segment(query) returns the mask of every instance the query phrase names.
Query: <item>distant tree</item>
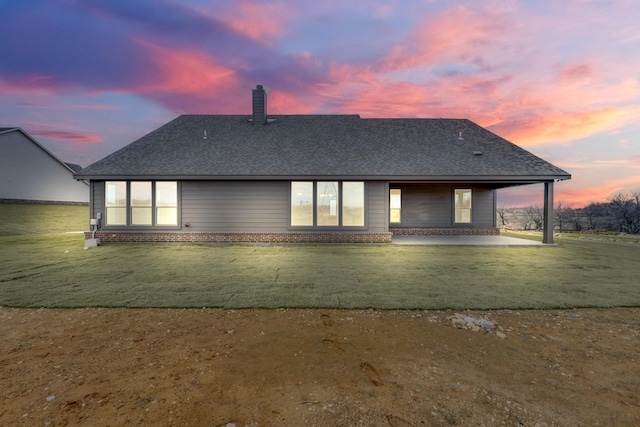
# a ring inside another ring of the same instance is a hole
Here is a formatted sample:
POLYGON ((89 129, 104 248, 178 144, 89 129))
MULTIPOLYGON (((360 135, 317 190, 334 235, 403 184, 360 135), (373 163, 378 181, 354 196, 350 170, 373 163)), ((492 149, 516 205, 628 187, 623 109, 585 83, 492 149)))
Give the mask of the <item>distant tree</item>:
POLYGON ((580 208, 574 209, 570 208, 568 214, 569 220, 575 231, 582 231, 584 226, 584 210, 580 208))
POLYGON ((532 217, 530 214, 530 208, 532 207, 526 207, 524 208, 520 208, 516 218, 517 218, 517 221, 523 230, 531 230, 532 228, 533 222, 532 217))
POLYGON ((529 229, 533 226, 536 231, 542 230, 544 221, 544 214, 543 210, 540 206, 534 205, 530 205, 524 209, 524 222, 529 226, 525 230, 529 229))
POLYGON ((559 201, 554 209, 554 218, 561 234, 563 232, 569 219, 571 207, 565 204, 563 201, 559 201))
POLYGON ((502 228, 506 227, 507 223, 509 222, 507 217, 508 213, 508 210, 503 205, 497 208, 497 212, 499 223, 502 228))
POLYGON ((634 191, 631 195, 627 195, 620 193, 617 194, 610 199, 610 206, 611 212, 618 226, 619 231, 631 234, 636 234, 640 233, 640 191, 634 191))
POLYGON ((600 203, 591 203, 582 209, 583 217, 586 223, 587 230, 595 230, 599 225, 603 223, 608 214, 608 210, 609 208, 608 204, 600 203))

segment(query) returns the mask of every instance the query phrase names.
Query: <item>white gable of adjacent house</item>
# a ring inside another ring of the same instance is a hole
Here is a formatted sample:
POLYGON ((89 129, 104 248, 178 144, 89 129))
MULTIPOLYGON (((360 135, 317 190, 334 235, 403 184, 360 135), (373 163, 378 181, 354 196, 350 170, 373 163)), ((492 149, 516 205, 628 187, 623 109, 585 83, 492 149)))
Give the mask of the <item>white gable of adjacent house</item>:
POLYGON ((89 187, 86 182, 73 179, 73 171, 64 163, 43 147, 21 129, 13 128, 0 129, 0 199, 61 202, 76 202, 87 203, 89 199, 89 187))

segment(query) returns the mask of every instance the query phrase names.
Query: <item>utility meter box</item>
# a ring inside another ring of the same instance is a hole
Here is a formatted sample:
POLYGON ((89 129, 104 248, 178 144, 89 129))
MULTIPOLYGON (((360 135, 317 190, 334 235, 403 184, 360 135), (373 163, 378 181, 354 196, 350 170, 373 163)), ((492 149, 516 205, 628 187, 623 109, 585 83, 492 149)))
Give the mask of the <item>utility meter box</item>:
POLYGON ((98 225, 98 219, 96 219, 92 218, 91 220, 90 218, 90 225, 94 226, 97 225, 98 225))

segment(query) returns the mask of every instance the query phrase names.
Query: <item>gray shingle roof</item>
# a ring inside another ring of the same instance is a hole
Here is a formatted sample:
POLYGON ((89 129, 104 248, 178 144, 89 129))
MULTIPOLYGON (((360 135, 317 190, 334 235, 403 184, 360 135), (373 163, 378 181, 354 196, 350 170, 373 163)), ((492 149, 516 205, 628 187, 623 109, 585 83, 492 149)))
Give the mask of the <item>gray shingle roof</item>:
POLYGON ((77 173, 81 171, 82 170, 82 166, 76 164, 65 162, 65 165, 74 171, 74 173, 77 173))
POLYGON ((316 178, 329 177, 371 179, 431 179, 436 180, 459 179, 482 180, 537 180, 570 179, 568 173, 468 120, 462 119, 363 119, 356 115, 283 115, 269 116, 270 122, 263 126, 253 126, 246 115, 182 115, 138 140, 82 170, 75 177, 97 179, 160 179, 164 178, 189 179, 221 179, 316 178))

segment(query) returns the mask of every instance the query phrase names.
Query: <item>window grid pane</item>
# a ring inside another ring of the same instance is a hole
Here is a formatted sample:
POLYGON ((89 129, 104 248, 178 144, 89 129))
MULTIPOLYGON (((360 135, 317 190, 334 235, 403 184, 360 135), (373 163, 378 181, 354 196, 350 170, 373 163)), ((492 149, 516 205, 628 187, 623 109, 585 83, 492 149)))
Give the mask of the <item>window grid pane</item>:
POLYGON ((177 225, 178 221, 177 216, 177 181, 171 181, 169 182, 156 182, 156 225, 177 225))
POLYGON ((157 210, 157 225, 177 225, 177 208, 172 208, 158 207, 157 210))
POLYGON ((177 207, 177 182, 156 182, 156 205, 159 207, 177 207))
POLYGON ((148 182, 131 182, 130 186, 131 192, 131 225, 152 225, 152 184, 149 180, 148 182))
POLYGON ((105 182, 106 192, 105 190, 106 198, 105 202, 106 208, 106 214, 105 225, 126 225, 127 223, 126 213, 127 205, 127 187, 126 182, 122 181, 105 182))
POLYGON ((291 226, 313 226, 313 182, 291 182, 291 226))
POLYGON ((342 211, 343 219, 343 226, 364 226, 364 182, 343 182, 343 207, 342 211))
POLYGON ((338 182, 333 181, 331 182, 317 182, 317 226, 339 226, 338 203, 339 191, 338 186, 338 182))

